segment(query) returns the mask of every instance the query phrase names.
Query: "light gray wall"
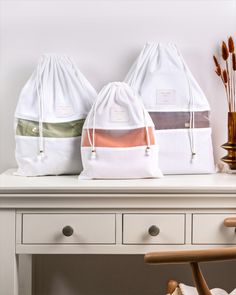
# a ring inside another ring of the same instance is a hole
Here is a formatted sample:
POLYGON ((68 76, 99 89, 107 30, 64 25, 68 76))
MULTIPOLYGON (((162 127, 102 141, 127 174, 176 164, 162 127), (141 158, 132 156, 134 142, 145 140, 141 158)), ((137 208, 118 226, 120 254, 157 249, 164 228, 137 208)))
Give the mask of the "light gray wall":
MULTIPOLYGON (((224 153, 220 146, 226 139, 226 104, 222 86, 215 75, 212 60, 212 54, 217 51, 218 46, 222 39, 232 34, 236 35, 236 0, 178 0, 128 1, 122 0, 98 1, 62 1, 15 1, 11 0, 5 1, 0 1, 0 171, 15 166, 14 151, 13 115, 20 90, 32 72, 40 55, 45 52, 66 52, 72 54, 77 60, 81 70, 98 90, 105 84, 111 81, 123 79, 133 61, 141 49, 145 41, 173 41, 178 44, 193 73, 207 95, 212 107, 212 116, 213 136, 215 156, 217 161, 224 153)), ((150 268, 143 265, 142 256, 126 257, 103 256, 79 257, 44 257, 36 257, 36 285, 37 295, 112 294, 163 294, 164 282, 167 278, 174 277, 183 281, 190 282, 190 276, 186 267, 176 267, 150 268)), ((208 272, 211 286, 218 284, 223 287, 233 288, 235 281, 234 271, 230 271, 230 263, 210 267, 208 272), (230 274, 224 277, 228 269, 230 274)))
POLYGON ((35 66, 40 55, 45 52, 68 52, 75 57, 81 70, 98 90, 106 83, 116 80, 122 80, 142 47, 145 41, 173 41, 178 44, 193 73, 206 93, 212 107, 212 116, 213 136, 216 160, 225 152, 219 147, 226 140, 226 106, 223 88, 215 74, 212 62, 212 54, 217 51, 218 46, 222 39, 236 32, 236 0, 200 0, 190 1, 179 0, 127 1, 121 0, 99 1, 64 1, 26 1, 0 0, 0 127, 0 171, 16 165, 14 157, 13 114, 20 91, 35 66))

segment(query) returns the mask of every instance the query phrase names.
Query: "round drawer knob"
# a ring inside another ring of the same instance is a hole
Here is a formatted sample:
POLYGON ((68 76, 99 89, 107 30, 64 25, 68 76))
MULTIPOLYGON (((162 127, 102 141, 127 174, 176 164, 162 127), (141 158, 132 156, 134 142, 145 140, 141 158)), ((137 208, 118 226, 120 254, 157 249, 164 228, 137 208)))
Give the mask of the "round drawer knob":
POLYGON ((74 231, 72 227, 70 226, 65 226, 62 230, 62 232, 64 236, 68 237, 72 236, 74 231))
POLYGON ((160 230, 157 226, 153 225, 149 228, 148 233, 150 234, 148 235, 155 236, 159 235, 160 231, 160 230))

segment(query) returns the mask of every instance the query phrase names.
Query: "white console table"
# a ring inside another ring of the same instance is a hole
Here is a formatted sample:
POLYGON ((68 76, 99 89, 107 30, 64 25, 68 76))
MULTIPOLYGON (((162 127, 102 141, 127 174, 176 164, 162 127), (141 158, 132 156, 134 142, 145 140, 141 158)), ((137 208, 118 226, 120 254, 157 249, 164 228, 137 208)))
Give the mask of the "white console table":
POLYGON ((224 227, 224 220, 228 217, 236 217, 236 175, 219 174, 209 175, 167 176, 163 179, 129 180, 106 180, 79 181, 77 176, 40 177, 34 178, 17 177, 13 175, 14 170, 8 170, 0 176, 0 295, 32 295, 31 272, 32 254, 143 254, 149 251, 180 249, 193 249, 215 247, 236 244, 236 237, 235 228, 224 227), (19 268, 19 257, 21 262, 19 268))

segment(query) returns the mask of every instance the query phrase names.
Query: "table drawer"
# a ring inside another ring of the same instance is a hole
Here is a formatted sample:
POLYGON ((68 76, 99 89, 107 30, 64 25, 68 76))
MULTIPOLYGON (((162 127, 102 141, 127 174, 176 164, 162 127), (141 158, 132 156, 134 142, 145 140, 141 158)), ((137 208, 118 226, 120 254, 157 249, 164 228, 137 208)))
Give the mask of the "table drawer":
POLYGON ((23 228, 22 239, 23 244, 115 244, 115 214, 23 214, 22 230, 23 228), (62 233, 64 228, 64 234, 62 233))
POLYGON ((185 214, 123 214, 123 243, 126 244, 185 244, 185 214))
POLYGON ((232 214, 193 214, 193 244, 236 244, 236 237, 235 228, 228 228, 224 226, 224 220, 227 218, 232 217, 232 214))

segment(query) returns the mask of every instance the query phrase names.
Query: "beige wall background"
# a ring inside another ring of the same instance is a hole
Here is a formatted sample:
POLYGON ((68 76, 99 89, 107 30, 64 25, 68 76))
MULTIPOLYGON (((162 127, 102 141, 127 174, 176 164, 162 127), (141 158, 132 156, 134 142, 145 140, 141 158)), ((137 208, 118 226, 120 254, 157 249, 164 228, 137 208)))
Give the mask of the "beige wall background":
MULTIPOLYGON (((66 52, 73 55, 77 61, 80 69, 98 90, 105 84, 111 81, 123 80, 129 68, 146 41, 166 42, 173 41, 177 43, 194 75, 207 95, 212 108, 212 121, 214 150, 216 162, 225 153, 219 146, 226 141, 226 118, 227 114, 226 103, 222 86, 214 73, 214 68, 212 62, 212 54, 218 51, 218 46, 222 40, 231 34, 236 37, 236 0, 155 0, 151 1, 139 0, 81 1, 83 0, 33 1, 12 0, 0 1, 0 171, 16 165, 14 158, 14 143, 13 120, 14 111, 20 90, 32 72, 41 54, 45 52, 66 52)), ((35 265, 36 285, 36 295, 113 294, 163 294, 165 281, 172 276, 180 280, 190 282, 190 276, 188 268, 184 266, 155 268, 144 266, 141 256, 100 256, 54 257, 37 256, 35 265)), ((209 277, 211 286, 218 285, 229 289, 235 287, 235 277, 230 269, 236 264, 231 263, 205 267, 209 277), (223 276, 228 270, 228 276, 223 276)))

